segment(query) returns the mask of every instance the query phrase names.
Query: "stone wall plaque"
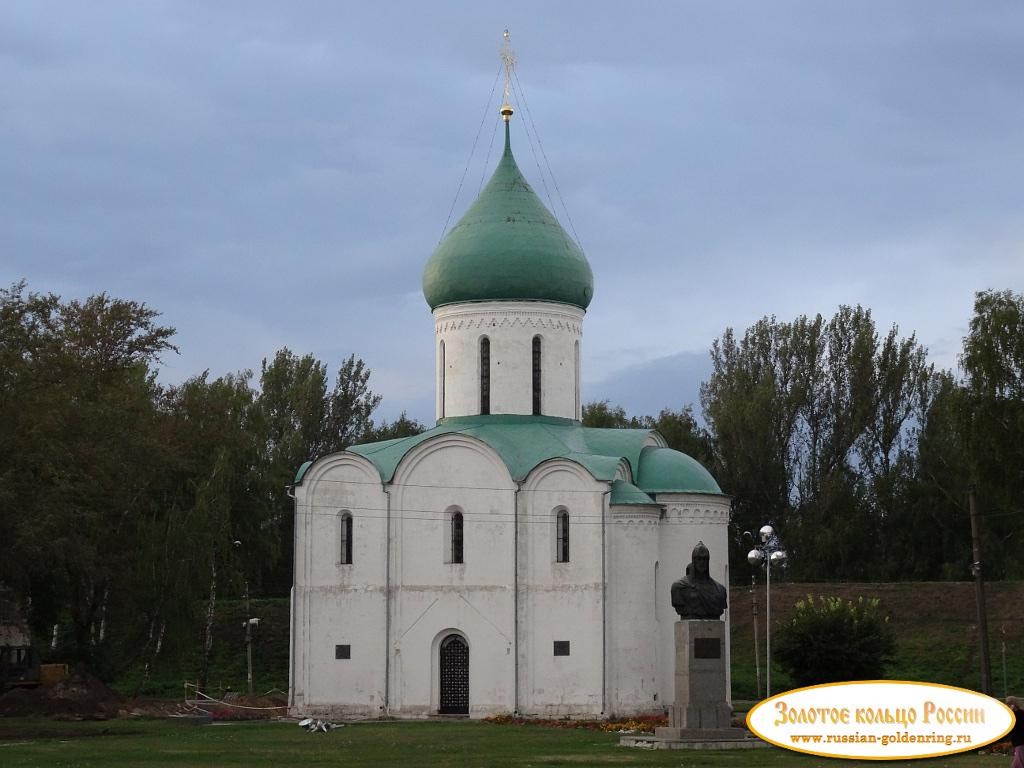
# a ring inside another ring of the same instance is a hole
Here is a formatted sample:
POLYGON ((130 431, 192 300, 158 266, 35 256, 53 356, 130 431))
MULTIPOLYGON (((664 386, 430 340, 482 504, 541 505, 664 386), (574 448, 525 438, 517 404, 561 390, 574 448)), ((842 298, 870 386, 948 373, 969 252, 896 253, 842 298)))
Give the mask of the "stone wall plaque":
POLYGON ((721 639, 716 637, 704 638, 699 637, 694 639, 694 659, 721 659, 721 639))

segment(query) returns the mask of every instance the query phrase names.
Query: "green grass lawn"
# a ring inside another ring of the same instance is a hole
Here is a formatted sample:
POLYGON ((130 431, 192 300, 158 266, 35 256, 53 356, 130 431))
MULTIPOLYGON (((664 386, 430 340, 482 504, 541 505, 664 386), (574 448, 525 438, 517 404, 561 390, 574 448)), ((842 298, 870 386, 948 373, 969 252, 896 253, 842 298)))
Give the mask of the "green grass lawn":
MULTIPOLYGON (((402 722, 353 724, 327 734, 306 732, 290 722, 233 723, 195 726, 155 720, 128 720, 74 723, 0 718, 0 764, 7 768, 117 768, 123 766, 250 766, 328 766, 479 767, 484 768, 562 766, 766 766, 773 768, 849 765, 907 767, 907 762, 847 761, 815 757, 773 748, 731 751, 651 751, 618 747, 618 735, 586 730, 544 728, 537 726, 507 726, 473 722, 402 722)), ((917 766, 965 768, 1006 768, 1009 756, 968 754, 913 762, 917 766)))

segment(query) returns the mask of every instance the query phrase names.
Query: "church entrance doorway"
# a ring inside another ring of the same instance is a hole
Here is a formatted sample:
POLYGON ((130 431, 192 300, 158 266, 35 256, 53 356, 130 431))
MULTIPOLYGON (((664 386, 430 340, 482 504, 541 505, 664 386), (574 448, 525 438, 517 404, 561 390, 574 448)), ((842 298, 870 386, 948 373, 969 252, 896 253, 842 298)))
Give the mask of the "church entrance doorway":
POLYGON ((458 714, 467 715, 469 711, 469 648, 464 638, 452 633, 442 640, 439 651, 440 693, 439 714, 458 714))

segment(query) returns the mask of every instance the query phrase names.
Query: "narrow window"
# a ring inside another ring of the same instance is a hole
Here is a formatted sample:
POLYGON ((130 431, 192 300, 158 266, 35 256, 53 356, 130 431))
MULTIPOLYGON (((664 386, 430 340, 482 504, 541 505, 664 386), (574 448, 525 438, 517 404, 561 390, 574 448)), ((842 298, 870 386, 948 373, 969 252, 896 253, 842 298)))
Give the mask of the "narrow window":
POLYGON ((490 415, 490 347, 489 338, 483 337, 480 342, 480 411, 481 415, 490 415))
POLYGON ((655 621, 660 621, 657 608, 658 606, 658 596, 660 595, 659 582, 659 563, 657 560, 654 565, 653 584, 653 598, 652 603, 654 607, 654 617, 655 621))
POLYGON ((352 515, 346 512, 341 515, 340 520, 340 562, 343 564, 352 564, 353 549, 352 544, 353 532, 352 515))
POLYGON ((540 416, 541 391, 540 364, 541 353, 540 346, 540 336, 533 336, 533 416, 540 416))
POLYGON ((351 646, 348 644, 340 644, 335 646, 335 656, 336 660, 347 660, 351 658, 351 646))
POLYGON ((563 510, 557 513, 556 528, 556 561, 563 563, 569 562, 570 543, 569 536, 569 516, 567 511, 563 510))
POLYGON ((463 516, 461 512, 454 512, 451 517, 451 563, 463 563, 463 543, 464 539, 463 532, 463 516))
POLYGON ((440 374, 439 391, 440 405, 439 412, 440 418, 445 418, 445 394, 446 372, 445 349, 445 344, 443 340, 440 343, 439 352, 440 374))
POLYGON ((578 420, 582 418, 581 412, 580 401, 581 386, 580 381, 580 345, 578 340, 574 345, 574 361, 575 383, 575 418, 578 420))
POLYGON ((570 656, 570 641, 553 641, 553 656, 570 656))

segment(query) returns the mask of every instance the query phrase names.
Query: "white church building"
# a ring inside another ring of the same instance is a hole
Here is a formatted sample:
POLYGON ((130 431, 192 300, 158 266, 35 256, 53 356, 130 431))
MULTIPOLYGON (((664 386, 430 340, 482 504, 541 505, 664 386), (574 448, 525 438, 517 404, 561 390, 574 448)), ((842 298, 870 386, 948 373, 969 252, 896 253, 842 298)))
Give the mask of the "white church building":
POLYGON ((581 347, 585 314, 593 294, 593 275, 585 256, 531 189, 512 156, 509 133, 510 108, 505 105, 505 149, 491 180, 425 264, 422 290, 433 313, 437 425, 418 436, 354 446, 303 465, 296 479, 289 705, 291 713, 336 718, 388 716, 414 719, 440 714, 599 717, 664 711, 674 696, 674 612, 669 585, 683 574, 699 539, 711 549, 711 576, 727 585, 727 537, 730 503, 708 471, 692 458, 670 448, 656 430, 590 429, 581 425, 581 347))

